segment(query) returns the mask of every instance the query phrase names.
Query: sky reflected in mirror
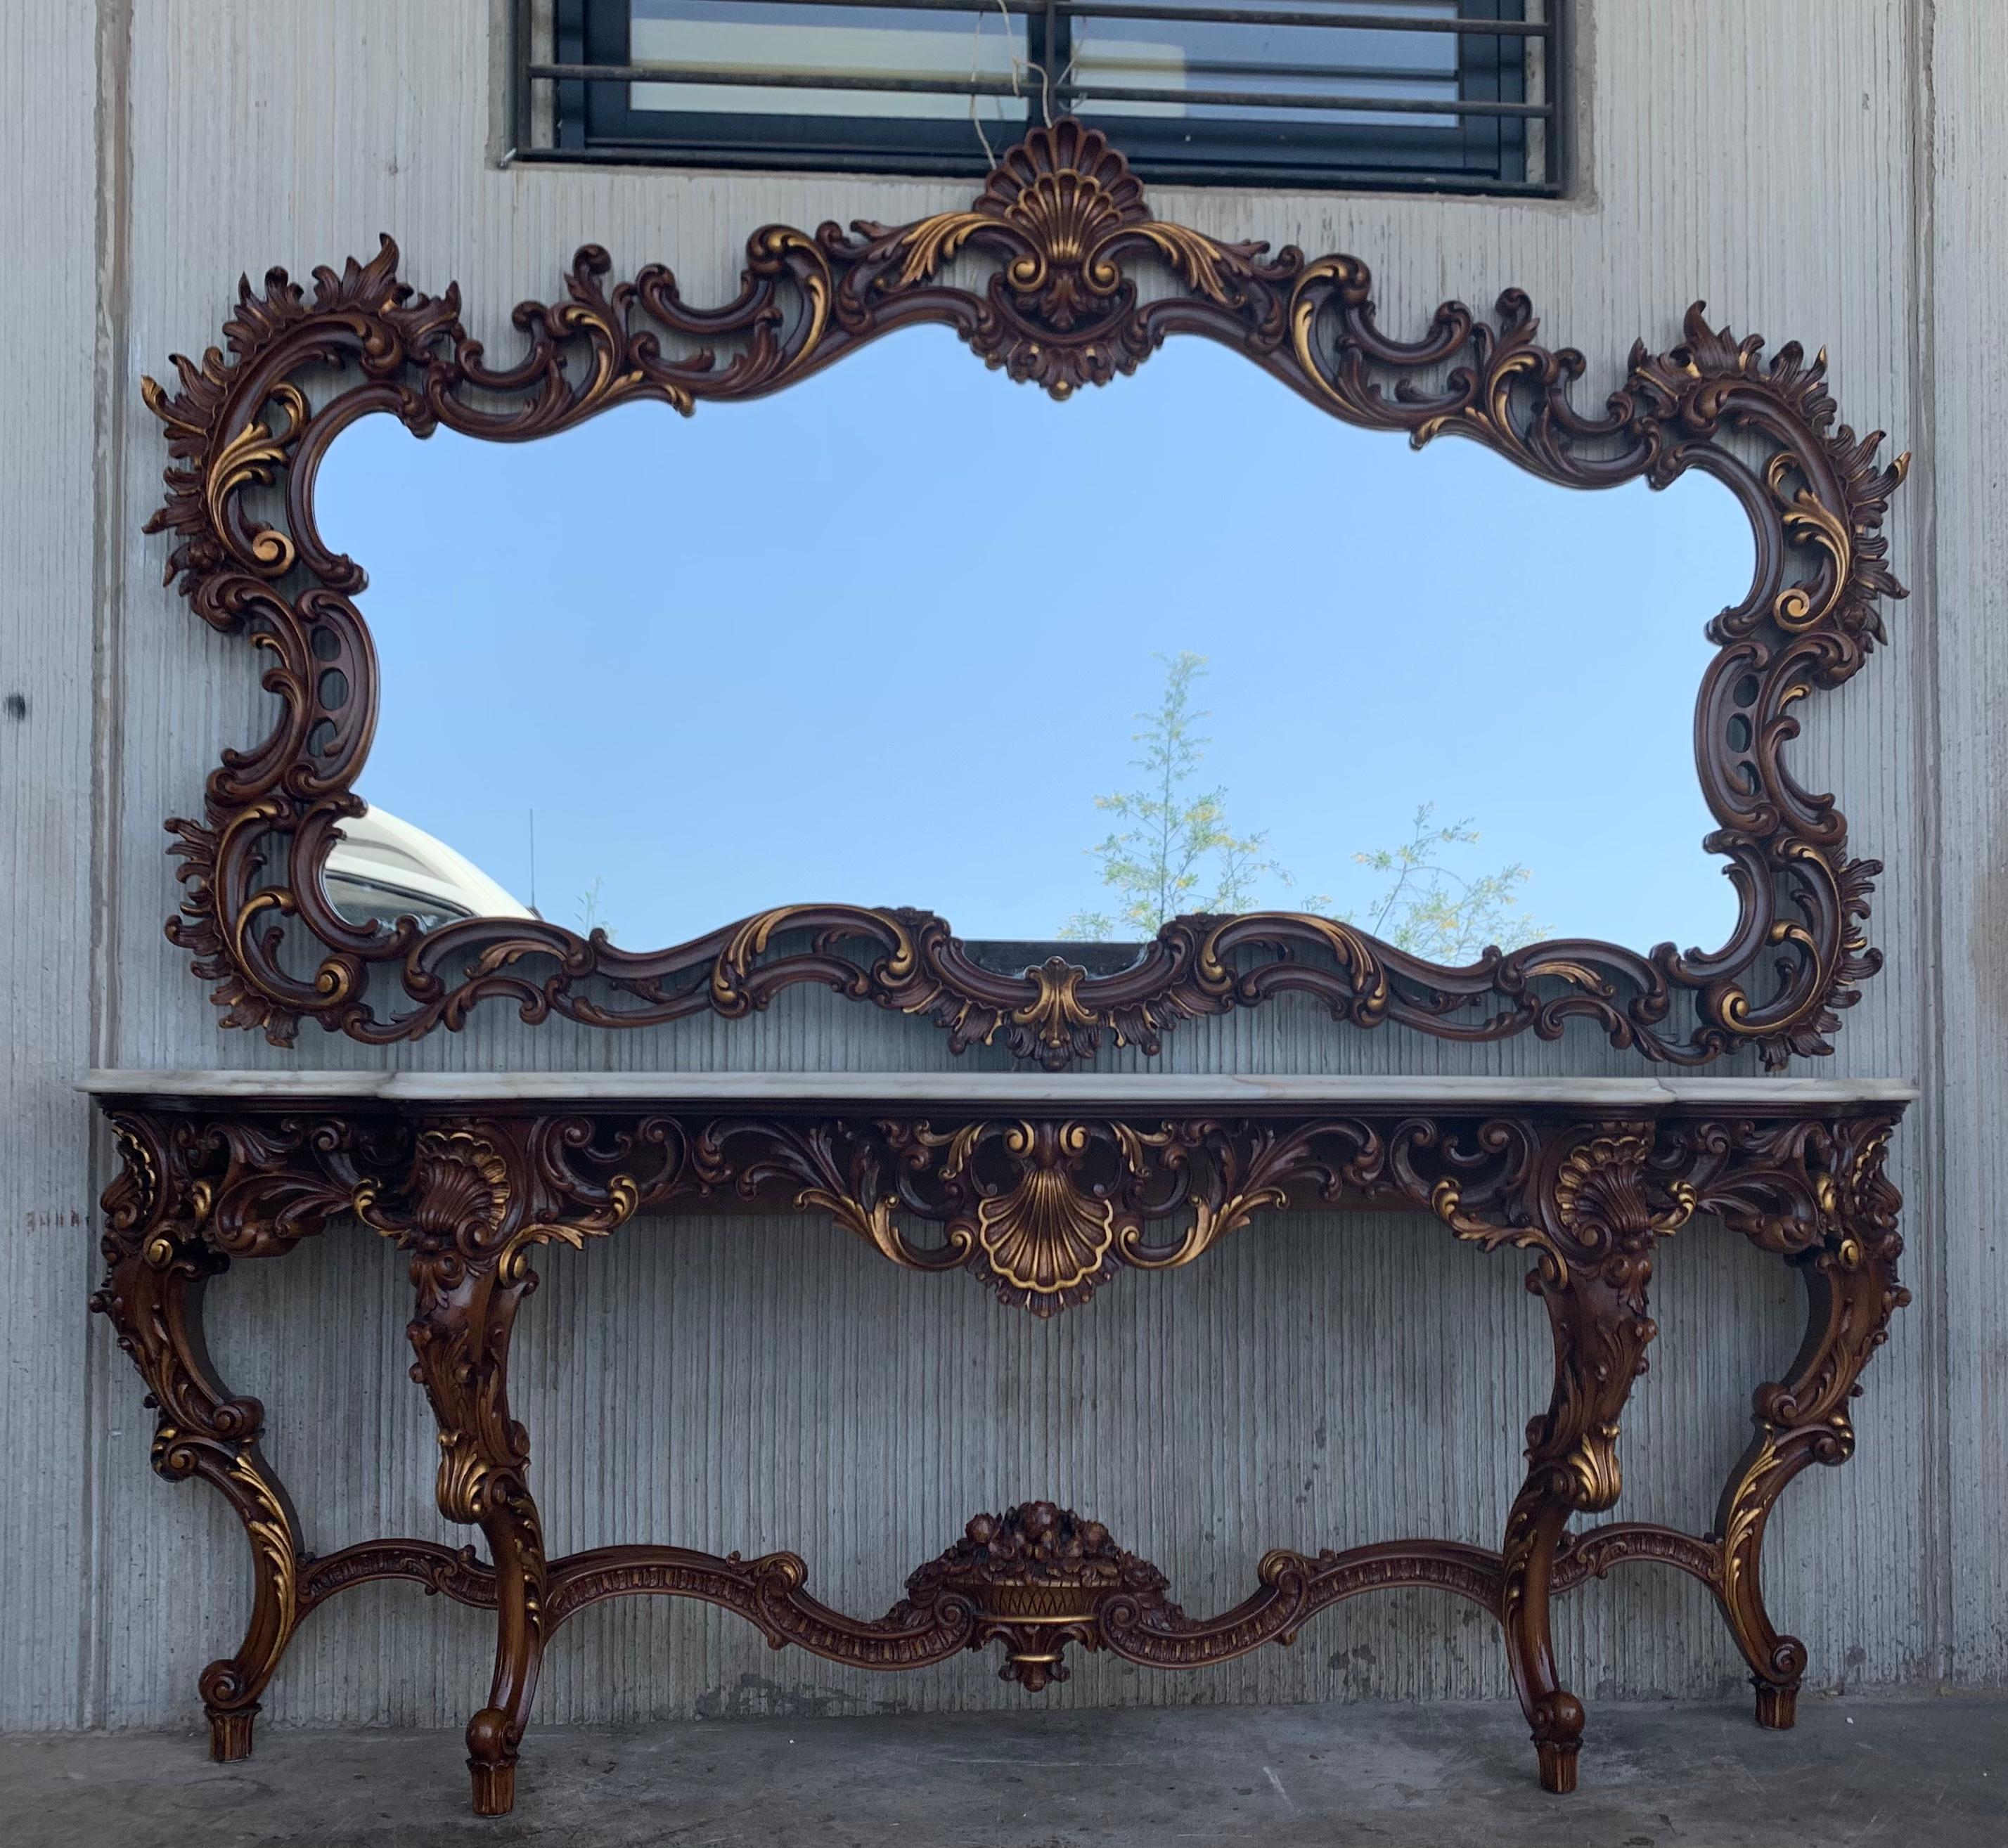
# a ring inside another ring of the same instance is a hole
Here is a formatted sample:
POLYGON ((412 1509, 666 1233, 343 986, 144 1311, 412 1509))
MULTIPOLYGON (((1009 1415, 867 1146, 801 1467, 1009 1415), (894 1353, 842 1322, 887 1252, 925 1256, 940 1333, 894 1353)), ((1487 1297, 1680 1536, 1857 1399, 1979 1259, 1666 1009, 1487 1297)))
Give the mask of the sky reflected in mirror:
POLYGON ((1137 938, 1164 910, 1283 908, 1345 915, 1444 960, 1540 935, 1715 948, 1736 917, 1694 770, 1692 722, 1709 618, 1748 588, 1750 529, 1727 491, 1702 476, 1589 494, 1547 486, 1469 442, 1444 437, 1416 454, 1401 437, 1352 430, 1211 342, 1176 338, 1132 376, 1060 405, 986 369, 942 328, 892 335, 770 399, 675 412, 638 405, 525 446, 410 435, 387 416, 369 417, 333 446, 317 489, 322 533, 370 574, 361 604, 382 658, 380 726, 358 787, 373 810, 338 851, 331 887, 346 909, 435 916, 524 908, 638 949, 669 945, 770 906, 815 900, 931 908, 970 938, 1137 938))

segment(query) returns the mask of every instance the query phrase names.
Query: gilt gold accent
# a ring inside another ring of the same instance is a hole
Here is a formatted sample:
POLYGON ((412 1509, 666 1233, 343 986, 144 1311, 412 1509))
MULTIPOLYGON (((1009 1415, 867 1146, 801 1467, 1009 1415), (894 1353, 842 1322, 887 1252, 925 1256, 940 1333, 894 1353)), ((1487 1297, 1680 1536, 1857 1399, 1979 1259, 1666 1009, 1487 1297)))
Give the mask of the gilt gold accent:
POLYGON ((1563 1227, 1577 1244, 1593 1247, 1606 1246, 1626 1234, 1667 1235, 1685 1226, 1695 1210, 1696 1195, 1692 1185, 1678 1178, 1666 1183, 1667 1205, 1656 1207, 1648 1202, 1646 1182, 1654 1142, 1649 1132, 1593 1137, 1572 1150, 1562 1164, 1554 1185, 1555 1207, 1563 1227))
POLYGON ((1617 1447, 1621 1430, 1615 1419, 1602 1422, 1585 1433, 1564 1464, 1572 1479, 1571 1503, 1575 1507, 1589 1512, 1606 1510, 1616 1503, 1621 1493, 1622 1475, 1617 1447))
POLYGON ((1017 1184, 1008 1194, 982 1196, 975 1207, 975 1239, 992 1273, 1009 1291, 1065 1301, 1105 1273, 1115 1237, 1115 1202, 1083 1192, 1061 1164, 1084 1151, 1087 1132, 1079 1124, 1034 1126, 1020 1123, 1005 1132, 1005 1145, 1013 1157, 1023 1158, 1017 1184))
MULTIPOLYGON (((221 446, 207 486, 212 519, 221 525, 245 488, 270 486, 288 461, 290 445, 306 424, 309 415, 304 395, 295 384, 283 381, 274 386, 269 397, 285 417, 285 435, 274 436, 275 422, 264 419, 250 420, 237 435, 221 446)), ((296 559, 295 548, 288 535, 261 525, 251 531, 249 539, 250 557, 261 567, 279 574, 291 569, 296 559)))
POLYGON ((274 1661, 284 1652, 296 1622, 301 1557, 291 1514, 253 1454, 242 1451, 231 1458, 225 1472, 226 1481, 242 1512, 248 1537, 268 1573, 281 1621, 278 1634, 270 1645, 274 1661))
POLYGON ((795 1196, 797 1209, 819 1210, 829 1214, 840 1228, 856 1236, 891 1261, 912 1267, 906 1245, 893 1220, 893 1203, 889 1199, 866 1203, 821 1188, 810 1187, 795 1196))
POLYGON ((169 447, 166 499, 147 529, 174 535, 166 569, 205 621, 253 642, 282 710, 274 733, 211 774, 203 818, 171 822, 185 896, 169 932, 208 982, 224 1022, 289 1045, 306 1019, 376 1044, 459 1026, 485 1003, 611 1027, 755 1012, 794 984, 814 984, 937 1024, 956 1052, 985 1043, 1056 1070, 1114 1043, 1151 1055, 1178 1023, 1299 992, 1342 1021, 1475 1043, 1586 1028, 1653 1062, 1694 1066, 1750 1046, 1773 1066, 1819 1054, 1879 959, 1862 928, 1878 864, 1850 856, 1844 818, 1784 761, 1795 701, 1850 680, 1885 637, 1879 602, 1902 595, 1880 528, 1905 466, 1836 421, 1823 360, 1713 327, 1695 304, 1668 352, 1635 347, 1624 376, 1586 411, 1572 401, 1580 357, 1543 345, 1531 302, 1508 289, 1489 321, 1447 302, 1414 341, 1381 330, 1362 261, 1221 240, 1154 217, 1141 185, 1102 133, 1062 120, 1008 150, 970 206, 898 227, 762 228, 748 239, 744 289, 723 309, 691 307, 659 263, 616 284, 606 250, 582 246, 557 302, 518 310, 525 352, 498 369, 465 332, 457 290, 427 298, 398 279, 395 246, 298 287, 279 270, 240 292, 224 348, 176 361, 179 389, 143 386, 169 447), (660 952, 622 949, 541 920, 465 920, 426 930, 355 924, 328 902, 321 876, 369 747, 379 663, 355 599, 362 574, 324 543, 298 477, 354 419, 387 405, 413 428, 518 441, 568 429, 613 404, 656 400, 683 411, 782 389, 891 328, 925 320, 952 326, 981 359, 1059 398, 1133 373, 1172 334, 1209 337, 1240 352, 1345 422, 1424 442, 1455 430, 1550 482, 1597 488, 1641 478, 1659 487, 1699 466, 1729 483, 1753 522, 1760 569, 1745 601, 1709 625, 1717 648, 1696 696, 1697 770, 1743 912, 1723 952, 1692 958, 1594 943, 1526 946, 1451 970, 1327 920, 1285 913, 1171 920, 1130 968, 1098 975, 1064 959, 1005 973, 980 964, 932 913, 839 906, 785 906, 660 952), (247 513, 248 494, 288 488, 269 527, 247 513))
POLYGON ((308 1111, 292 1102, 122 1101, 110 1108, 122 1168, 104 1191, 106 1280, 95 1296, 157 1408, 153 1461, 165 1479, 207 1480, 232 1504, 250 1544, 254 1608, 239 1646, 203 1671, 199 1686, 219 1758, 246 1755, 260 1697, 306 1613, 350 1585, 403 1578, 493 1615, 496 1669, 467 1735, 477 1802, 504 1807, 544 1649, 564 1620, 599 1599, 645 1593, 698 1598, 747 1618, 769 1641, 871 1670, 917 1667, 998 1642, 1005 1676, 1034 1691, 1062 1679, 1069 1649, 1101 1650, 1152 1668, 1193 1668, 1293 1639, 1322 1609, 1370 1590, 1412 1585, 1451 1592, 1495 1617, 1548 1786, 1567 1787, 1583 1732, 1583 1702, 1567 1688, 1550 1631, 1552 1597, 1628 1561, 1668 1564, 1709 1585, 1751 1670, 1762 1724, 1789 1725, 1807 1652, 1773 1625, 1762 1600, 1762 1551, 1769 1512, 1797 1473, 1851 1454, 1851 1397, 1906 1294, 1896 1277, 1900 1202, 1884 1171, 1895 1108, 1805 1112, 1788 1097, 1723 1117, 1670 1102, 1648 1121, 1587 1120, 1557 1104, 1491 1115, 1381 1103, 1338 1116, 1285 1108, 1254 1118, 1097 1115, 850 1118, 804 1105, 737 1118, 638 1103, 562 1113, 527 1106, 490 1118, 377 1100, 308 1111), (1049 1501, 978 1516, 882 1617, 847 1616, 810 1594, 808 1566, 793 1553, 721 1556, 669 1546, 613 1546, 547 1560, 530 1477, 531 1437, 509 1406, 509 1338, 537 1244, 579 1244, 641 1214, 717 1210, 730 1197, 755 1210, 781 1201, 823 1210, 908 1269, 966 1268, 1034 1313, 1082 1301, 1115 1269, 1181 1267, 1271 1207, 1403 1207, 1434 1212, 1476 1245, 1529 1244, 1555 1352, 1549 1401, 1526 1427, 1526 1469, 1497 1549, 1441 1539, 1264 1554, 1250 1595, 1211 1616, 1186 1613, 1154 1566, 1117 1546, 1105 1526, 1049 1501), (448 1518, 479 1527, 486 1550, 380 1538, 309 1560, 278 1476, 256 1450, 263 1409, 215 1379, 200 1325, 201 1283, 234 1259, 285 1252, 355 1205, 411 1253, 414 1369, 438 1421, 437 1502, 448 1518), (1808 1291, 1808 1333, 1787 1376, 1756 1390, 1755 1441, 1724 1486, 1714 1534, 1619 1521, 1570 1534, 1569 1521, 1618 1499, 1621 1412, 1654 1334, 1646 1298, 1656 1242, 1703 1214, 1793 1265, 1808 1291))
POLYGON ((1156 1270, 1177 1268, 1196 1261, 1223 1238, 1246 1228, 1264 1211, 1282 1209, 1288 1203, 1287 1189, 1274 1184, 1231 1195, 1217 1206, 1202 1198, 1193 1202, 1192 1225, 1183 1238, 1169 1247, 1154 1247, 1144 1242, 1139 1228, 1123 1227, 1118 1229, 1118 1243, 1125 1262, 1138 1269, 1156 1270))
POLYGON ((1755 1544, 1768 1514, 1774 1487, 1771 1479, 1780 1460, 1776 1433, 1767 1428, 1760 1432, 1754 1452, 1743 1464, 1722 1530, 1724 1595, 1733 1602, 1744 1591, 1745 1578, 1753 1574, 1755 1544))
POLYGON ((1070 1050, 1082 1035, 1092 1041, 1099 1023, 1094 1010, 1084 1004, 1080 998, 1081 985, 1088 979, 1086 970, 1055 956, 1026 973, 1038 988, 1034 998, 1009 1016, 1012 1026, 1031 1031, 1041 1048, 1058 1053, 1070 1050))
POLYGON ((1531 1224, 1514 1224, 1465 1210, 1463 1185, 1455 1176, 1445 1175, 1436 1182, 1429 1193, 1429 1207, 1460 1240, 1476 1245, 1480 1250, 1490 1251, 1504 1246, 1543 1250, 1565 1276, 1566 1266, 1543 1228, 1531 1224))
POLYGON ((1594 992, 1608 995, 1612 991, 1610 981, 1583 964, 1562 959, 1549 959, 1529 966, 1524 973, 1529 980, 1550 977, 1594 992))

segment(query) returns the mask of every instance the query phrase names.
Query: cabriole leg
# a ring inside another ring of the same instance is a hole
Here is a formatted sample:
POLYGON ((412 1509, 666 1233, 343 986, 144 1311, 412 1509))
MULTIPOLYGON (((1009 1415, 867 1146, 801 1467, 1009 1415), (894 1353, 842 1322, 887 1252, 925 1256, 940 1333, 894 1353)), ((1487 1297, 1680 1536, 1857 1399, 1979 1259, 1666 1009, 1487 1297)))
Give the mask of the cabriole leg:
POLYGON ((1778 1633, 1766 1609, 1762 1589, 1762 1549, 1769 1512, 1788 1482, 1814 1461, 1837 1466, 1853 1454, 1855 1436, 1847 1408, 1868 1357, 1884 1341, 1890 1316, 1909 1299, 1895 1274, 1902 1242, 1893 1229, 1893 1189, 1885 1224, 1846 1227, 1831 1235, 1822 1248, 1795 1260, 1806 1284, 1809 1312, 1805 1339, 1786 1380, 1760 1387, 1754 1397, 1755 1436, 1723 1487, 1716 1525, 1722 1551, 1718 1602, 1751 1670, 1758 1725, 1776 1730, 1791 1727, 1808 1656, 1799 1639, 1778 1633))
POLYGON ((526 1481, 528 1435, 508 1415, 506 1373, 511 1327, 521 1299, 535 1287, 535 1276, 518 1253, 506 1276, 500 1263, 460 1270, 458 1277, 442 1280, 419 1260, 419 1309, 408 1332, 419 1358, 412 1372, 426 1389, 439 1422, 438 1505, 449 1520, 480 1525, 489 1544, 495 1571, 497 1630, 494 1668, 488 1701, 468 1724, 467 1737, 474 1811, 483 1815, 505 1815, 513 1806, 514 1771, 540 1666, 547 1573, 539 1518, 526 1481))
POLYGON ((415 1171, 412 1274, 418 1301, 408 1333, 417 1358, 412 1374, 425 1388, 437 1420, 440 1454, 437 1487, 439 1508, 449 1519, 481 1527, 493 1559, 497 1629, 494 1666, 488 1702, 472 1719, 466 1733, 475 1814, 499 1817, 513 1807, 515 1768, 540 1666, 548 1578, 539 1517, 527 1482, 528 1433, 509 1414, 506 1370, 515 1312, 538 1281, 529 1263, 529 1239, 515 1237, 507 1168, 491 1144, 464 1133, 425 1137, 415 1171))
POLYGON ((1617 1501, 1622 1483, 1617 1450, 1621 1412, 1656 1330, 1646 1311, 1654 1236, 1682 1222, 1690 1208, 1685 1201, 1656 1216, 1648 1203, 1644 1179, 1650 1142, 1641 1134, 1601 1135, 1577 1147, 1561 1164, 1552 1185, 1550 1228, 1528 1284, 1546 1303, 1555 1344, 1555 1383, 1548 1410, 1529 1426, 1526 1477, 1508 1514, 1503 1546, 1501 1614, 1511 1673, 1537 1751, 1542 1787, 1558 1794, 1574 1791, 1585 1712, 1580 1699, 1561 1684, 1554 1660, 1550 1620, 1550 1586, 1557 1545, 1573 1514, 1607 1510, 1617 1501))
POLYGON ((199 1679, 214 1758, 225 1762, 249 1757, 262 1696, 297 1625, 302 1549, 299 1521, 281 1482, 256 1448, 264 1418, 257 1399, 232 1395, 217 1377, 207 1349, 201 1313, 207 1282, 229 1263, 200 1237, 200 1192, 180 1186, 171 1150, 143 1127, 127 1121, 116 1126, 124 1170, 106 1193, 108 1276, 90 1306, 106 1316, 147 1387, 147 1405, 157 1413, 152 1467, 169 1482, 196 1477, 212 1483, 235 1511, 250 1542, 253 1591, 251 1617, 235 1653, 210 1662, 199 1679))

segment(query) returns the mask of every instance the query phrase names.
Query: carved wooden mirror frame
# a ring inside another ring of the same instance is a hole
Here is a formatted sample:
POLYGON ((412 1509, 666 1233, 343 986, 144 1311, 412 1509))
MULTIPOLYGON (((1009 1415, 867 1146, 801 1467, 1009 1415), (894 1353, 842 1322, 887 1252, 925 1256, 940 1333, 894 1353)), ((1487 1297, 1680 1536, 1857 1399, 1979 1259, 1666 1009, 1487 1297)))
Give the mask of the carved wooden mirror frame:
POLYGON ((739 1016, 803 981, 935 1020, 958 1050, 1001 1037, 1013 1054, 1056 1069, 1115 1041, 1154 1054, 1168 1026, 1297 990, 1359 1027, 1392 1020, 1448 1040, 1557 1037, 1578 1016, 1651 1060, 1695 1065, 1750 1045, 1770 1065, 1817 1053, 1880 959, 1863 934, 1876 862, 1853 857, 1833 800, 1805 790, 1784 763, 1801 699, 1850 680, 1885 635, 1877 599, 1901 596, 1879 528, 1907 458, 1877 468, 1879 436, 1837 426, 1823 362, 1712 328, 1695 303, 1670 352, 1634 347, 1626 376, 1596 412, 1571 404, 1582 355, 1541 345, 1528 298, 1508 290, 1492 325, 1448 302, 1412 342, 1381 333, 1359 260, 1227 242, 1151 217, 1140 182, 1100 134, 1063 120, 1006 154, 970 207, 903 225, 756 231, 737 299, 695 309, 659 264, 610 288, 606 252, 581 249, 560 302, 515 309, 527 351, 498 366, 463 330, 457 288, 431 299, 398 281, 391 239, 369 263, 316 270, 311 300, 279 270, 250 288, 200 365, 176 355, 181 390, 144 383, 173 455, 165 503, 146 528, 178 535, 167 571, 206 621, 267 652, 264 683, 283 708, 270 736, 210 773, 203 820, 171 820, 186 893, 168 932, 214 988, 224 1021, 289 1044, 302 1017, 369 1043, 412 1039, 505 997, 530 1021, 557 1012, 597 1026, 648 1026, 704 1011, 739 1016), (1737 929, 1713 955, 1557 939, 1445 968, 1324 917, 1277 913, 1174 919, 1127 968, 1098 975, 1060 956, 1019 973, 988 967, 933 913, 816 904, 777 908, 670 949, 638 953, 543 920, 354 924, 333 908, 320 877, 372 742, 378 663, 355 599, 365 573, 323 544, 315 525, 314 480, 331 442, 362 415, 388 411, 409 428, 517 441, 562 430, 619 403, 744 398, 776 391, 889 330, 924 322, 951 326, 985 361, 1059 397, 1133 370, 1171 334, 1200 334, 1232 348, 1338 419, 1368 429, 1472 436, 1545 480, 1586 489, 1704 470, 1735 493, 1755 532, 1750 594, 1707 626, 1716 649, 1696 700, 1696 765, 1741 906, 1737 929), (286 968, 281 949, 295 920, 318 946, 310 975, 286 968), (946 280, 953 263, 993 265, 980 293, 946 280), (341 387, 313 405, 301 380, 333 367, 341 387), (288 839, 283 870, 265 866, 270 836, 288 839), (384 975, 402 991, 385 1012, 384 975))

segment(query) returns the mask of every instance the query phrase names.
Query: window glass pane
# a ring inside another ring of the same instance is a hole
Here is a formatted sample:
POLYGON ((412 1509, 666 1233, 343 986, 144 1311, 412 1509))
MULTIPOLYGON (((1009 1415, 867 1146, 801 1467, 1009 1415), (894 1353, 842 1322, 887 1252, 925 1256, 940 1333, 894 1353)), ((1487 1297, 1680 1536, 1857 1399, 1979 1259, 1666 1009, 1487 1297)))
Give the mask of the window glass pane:
POLYGON ((1434 186, 1547 189, 1554 176, 1542 86, 1557 0, 1066 0, 1034 5, 1017 0, 556 0, 555 69, 531 67, 530 117, 549 99, 555 150, 574 157, 981 175, 1026 126, 1070 113, 1103 127, 1146 180, 1352 183, 1402 178, 1434 186))
MULTIPOLYGON (((1409 101, 1458 100, 1459 40, 1455 34, 1342 27, 1345 18, 1367 11, 1385 18, 1389 7, 1306 4, 1281 8, 1271 0, 1213 0, 1206 10, 1264 13, 1285 10, 1329 16, 1330 27, 1179 19, 1173 4, 1161 19, 1079 18, 1073 23, 1071 76, 1085 111, 1098 116, 1137 114, 1359 124, 1455 132, 1457 116, 1389 111, 1333 111, 1252 104, 1210 104, 1172 101, 1121 101, 1116 94, 1129 90, 1161 90, 1331 99, 1388 97, 1409 101)), ((1456 0, 1428 0, 1398 10, 1420 19, 1455 19, 1456 0)))
POLYGON ((830 90, 753 84, 638 82, 630 87, 629 108, 638 111, 951 120, 1022 123, 1027 119, 1026 101, 1013 96, 971 96, 972 79, 1029 87, 1023 19, 1003 12, 765 3, 762 0, 631 0, 631 59, 742 79, 770 73, 855 80, 931 81, 949 87, 937 92, 847 87, 830 90))

